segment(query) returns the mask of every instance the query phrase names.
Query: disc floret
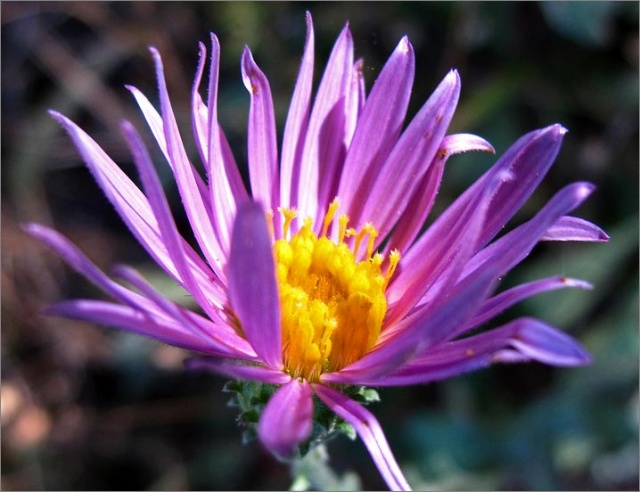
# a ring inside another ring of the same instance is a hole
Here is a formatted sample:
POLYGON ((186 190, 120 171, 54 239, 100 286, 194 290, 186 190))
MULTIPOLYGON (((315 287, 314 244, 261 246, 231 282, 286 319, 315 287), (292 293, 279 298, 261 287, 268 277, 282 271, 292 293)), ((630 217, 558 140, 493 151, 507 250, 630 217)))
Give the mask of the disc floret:
POLYGON ((373 250, 378 233, 373 223, 367 222, 358 230, 347 227, 349 219, 344 213, 337 218, 338 230, 334 241, 328 232, 336 217, 339 203, 336 198, 330 204, 324 218, 322 230, 319 236, 313 231, 313 221, 307 217, 298 231, 290 235, 291 225, 297 213, 292 209, 279 209, 283 219, 283 237, 275 241, 274 250, 281 307, 283 354, 286 371, 295 377, 302 377, 310 381, 317 381, 322 372, 337 371, 359 359, 374 346, 380 334, 387 307, 385 291, 401 257, 396 250, 390 254, 386 272, 382 272, 383 256, 373 250), (359 250, 366 241, 364 257, 359 258, 359 250))

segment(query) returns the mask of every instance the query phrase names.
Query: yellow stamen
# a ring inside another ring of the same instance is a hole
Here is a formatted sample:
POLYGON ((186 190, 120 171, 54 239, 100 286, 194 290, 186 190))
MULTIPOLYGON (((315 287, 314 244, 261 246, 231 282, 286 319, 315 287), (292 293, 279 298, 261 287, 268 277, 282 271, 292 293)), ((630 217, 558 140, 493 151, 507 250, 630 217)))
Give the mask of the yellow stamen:
POLYGON ((335 243, 329 236, 329 230, 337 214, 339 203, 336 198, 329 206, 324 218, 320 237, 312 230, 313 220, 306 219, 299 230, 289 238, 290 225, 297 212, 291 209, 279 209, 283 217, 283 238, 275 241, 274 250, 281 307, 283 354, 286 371, 294 377, 302 377, 310 381, 317 381, 322 372, 338 370, 358 360, 377 343, 387 308, 387 301, 384 293, 401 257, 395 249, 390 255, 386 273, 382 273, 383 255, 373 252, 378 232, 372 223, 367 223, 358 231, 347 227, 348 217, 342 213, 338 219, 338 239, 335 243), (367 236, 366 258, 358 260, 358 249, 367 236), (352 248, 344 241, 352 236, 356 237, 352 248))
POLYGON ((349 219, 347 215, 343 214, 339 217, 339 224, 338 243, 343 243, 346 235, 346 227, 348 223, 349 219))
POLYGON ((322 232, 322 236, 328 236, 328 229, 334 218, 336 212, 339 206, 339 202, 336 197, 330 204, 324 219, 322 232))
POLYGON ((283 231, 283 238, 287 238, 289 234, 289 231, 292 220, 296 217, 296 213, 295 209, 288 209, 278 208, 278 211, 282 214, 284 218, 283 231))
POLYGON ((385 289, 388 283, 395 272, 401 256, 399 250, 395 249, 390 252, 389 257, 389 265, 385 274, 385 289))

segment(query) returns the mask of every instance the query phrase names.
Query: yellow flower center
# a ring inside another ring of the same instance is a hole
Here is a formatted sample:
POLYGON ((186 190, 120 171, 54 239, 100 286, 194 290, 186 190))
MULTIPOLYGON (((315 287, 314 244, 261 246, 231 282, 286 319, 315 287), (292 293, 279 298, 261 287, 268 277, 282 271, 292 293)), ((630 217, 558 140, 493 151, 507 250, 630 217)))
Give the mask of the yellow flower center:
POLYGON ((283 238, 275 241, 274 248, 281 309, 283 356, 286 371, 294 377, 302 377, 310 381, 317 381, 322 372, 338 370, 360 359, 377 341, 387 309, 385 290, 400 260, 399 251, 391 252, 386 272, 382 274, 383 255, 373 252, 377 231, 371 223, 365 224, 360 231, 347 227, 348 217, 343 214, 339 217, 336 243, 328 237, 329 226, 333 223, 339 204, 337 199, 331 203, 324 219, 322 232, 320 238, 312 231, 312 219, 306 219, 300 229, 288 239, 290 226, 297 213, 291 209, 280 209, 283 219, 283 238), (366 239, 367 247, 365 258, 358 260, 358 250, 366 239))

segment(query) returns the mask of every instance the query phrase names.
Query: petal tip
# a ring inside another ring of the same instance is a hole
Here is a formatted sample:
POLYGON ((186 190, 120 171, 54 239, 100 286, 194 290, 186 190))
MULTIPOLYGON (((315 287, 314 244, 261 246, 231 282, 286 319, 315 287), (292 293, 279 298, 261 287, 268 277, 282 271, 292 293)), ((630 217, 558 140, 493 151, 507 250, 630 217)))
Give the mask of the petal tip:
POLYGON ((66 129, 68 130, 71 128, 72 124, 71 120, 61 113, 55 110, 50 109, 48 111, 51 116, 52 117, 61 125, 66 129))
POLYGON ((595 191, 595 185, 591 183, 585 182, 581 182, 578 186, 576 192, 577 196, 582 200, 586 199, 589 196, 595 191))
POLYGON ((155 47, 153 46, 149 46, 148 49, 151 54, 155 64, 161 67, 162 66, 162 62, 161 57, 159 50, 155 47))
POLYGON ((398 45, 402 53, 409 55, 413 53, 413 47, 407 35, 404 35, 400 41, 398 45))
POLYGON ((562 139, 567 132, 568 134, 568 129, 559 123, 554 123, 556 124, 551 125, 543 130, 543 133, 549 132, 554 137, 560 139, 562 139))
POLYGON ((561 277, 560 281, 565 285, 569 287, 582 289, 587 290, 592 290, 594 285, 589 282, 583 280, 566 277, 561 277))

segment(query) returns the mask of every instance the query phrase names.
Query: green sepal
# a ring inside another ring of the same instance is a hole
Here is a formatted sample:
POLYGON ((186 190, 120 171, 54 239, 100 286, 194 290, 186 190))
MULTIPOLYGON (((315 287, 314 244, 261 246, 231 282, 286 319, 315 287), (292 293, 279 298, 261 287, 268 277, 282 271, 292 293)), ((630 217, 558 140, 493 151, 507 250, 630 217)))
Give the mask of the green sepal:
MULTIPOLYGON (((228 403, 228 407, 240 409, 237 421, 242 431, 242 439, 243 445, 257 439, 257 427, 262 411, 279 386, 253 381, 229 381, 224 385, 223 392, 231 393, 232 397, 228 403)), ((344 435, 352 441, 357 437, 354 427, 349 424, 339 417, 314 394, 313 399, 313 425, 311 435, 307 441, 299 445, 298 450, 291 459, 298 459, 305 456, 312 449, 340 435, 344 435)), ((366 405, 380 400, 379 394, 375 389, 359 386, 344 386, 339 389, 347 396, 361 404, 366 405)))
POLYGON ((261 414, 266 404, 277 388, 276 385, 269 384, 253 381, 237 381, 233 380, 226 383, 223 388, 223 392, 232 393, 232 398, 228 401, 228 406, 232 408, 238 408, 240 412, 236 419, 242 432, 242 443, 246 444, 256 439, 257 435, 257 425, 261 414))

